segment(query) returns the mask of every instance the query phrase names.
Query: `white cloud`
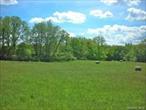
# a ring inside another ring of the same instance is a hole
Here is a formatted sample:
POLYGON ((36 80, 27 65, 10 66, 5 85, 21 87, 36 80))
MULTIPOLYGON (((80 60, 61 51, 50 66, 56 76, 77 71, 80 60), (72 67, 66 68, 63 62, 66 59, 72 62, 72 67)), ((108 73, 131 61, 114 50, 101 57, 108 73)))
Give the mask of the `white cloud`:
POLYGON ((18 3, 18 1, 16 0, 0 0, 0 5, 13 5, 18 3))
POLYGON ((131 27, 124 25, 120 25, 114 24, 116 25, 106 25, 100 28, 89 28, 85 34, 91 35, 93 37, 97 35, 101 35, 104 36, 105 40, 106 40, 107 44, 113 45, 114 44, 118 45, 122 45, 126 43, 138 43, 146 36, 144 36, 146 33, 146 25, 138 27, 138 26, 131 27))
POLYGON ((118 1, 119 0, 100 0, 100 2, 101 2, 108 5, 116 4, 118 1))
POLYGON ((141 0, 125 0, 125 2, 126 2, 128 6, 136 6, 140 4, 141 2, 141 0))
POLYGON ((36 17, 31 19, 30 22, 32 23, 45 22, 51 20, 53 22, 60 23, 69 22, 67 23, 79 24, 84 23, 86 19, 86 16, 83 14, 79 12, 68 11, 66 12, 56 12, 53 14, 54 15, 46 18, 36 18, 36 17))
POLYGON ((33 18, 28 22, 33 23, 40 23, 45 21, 46 20, 40 17, 35 17, 33 18))
POLYGON ((101 0, 99 1, 107 5, 111 5, 120 4, 118 3, 122 4, 123 4, 123 3, 128 5, 129 6, 138 6, 141 2, 143 0, 101 0))
POLYGON ((78 12, 69 11, 67 12, 61 12, 63 13, 59 12, 55 12, 53 15, 55 19, 56 18, 59 20, 57 21, 64 22, 68 22, 76 24, 84 23, 84 22, 86 18, 87 17, 83 14, 78 12))
POLYGON ((97 10, 92 10, 90 11, 90 15, 101 18, 106 18, 113 17, 113 15, 110 11, 106 11, 95 9, 97 10))
POLYGON ((137 20, 141 21, 139 20, 144 21, 146 20, 146 11, 136 8, 129 8, 127 11, 129 12, 128 16, 125 18, 128 20, 133 20, 131 21, 136 20, 137 20))
POLYGON ((72 32, 68 32, 70 36, 71 37, 75 37, 76 35, 76 34, 72 32))

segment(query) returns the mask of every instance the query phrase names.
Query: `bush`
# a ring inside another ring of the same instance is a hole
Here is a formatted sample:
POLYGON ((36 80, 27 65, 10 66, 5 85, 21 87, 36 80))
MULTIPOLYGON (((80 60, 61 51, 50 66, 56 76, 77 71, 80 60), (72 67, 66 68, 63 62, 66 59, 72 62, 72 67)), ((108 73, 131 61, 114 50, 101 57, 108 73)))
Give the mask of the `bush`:
POLYGON ((19 60, 18 59, 17 55, 12 55, 10 59, 13 61, 19 60))
POLYGON ((40 61, 46 62, 53 61, 54 61, 54 57, 51 57, 49 56, 44 55, 40 57, 40 61))
POLYGON ((36 56, 32 56, 30 60, 33 61, 40 61, 40 58, 36 56))
POLYGON ((24 43, 20 43, 22 44, 19 44, 16 50, 17 58, 17 60, 24 61, 26 61, 31 60, 32 54, 33 49, 32 48, 31 46, 24 43))
POLYGON ((59 55, 55 56, 54 60, 59 61, 65 61, 76 60, 78 58, 74 57, 71 53, 60 53, 62 54, 57 54, 59 55))

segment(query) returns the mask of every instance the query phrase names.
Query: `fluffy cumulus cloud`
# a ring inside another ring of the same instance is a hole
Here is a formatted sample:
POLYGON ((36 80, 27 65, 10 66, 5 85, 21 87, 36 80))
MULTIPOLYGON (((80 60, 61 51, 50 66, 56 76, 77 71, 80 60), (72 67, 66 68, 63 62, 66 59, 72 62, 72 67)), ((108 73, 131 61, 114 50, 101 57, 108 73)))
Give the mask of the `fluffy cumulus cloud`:
POLYGON ((90 15, 101 18, 106 18, 113 17, 113 15, 110 11, 106 11, 95 9, 97 10, 92 10, 90 11, 90 15))
POLYGON ((33 18, 28 22, 33 23, 40 23, 45 21, 46 20, 40 17, 35 17, 33 18))
POLYGON ((134 44, 138 43, 143 39, 145 38, 146 30, 146 25, 140 26, 141 27, 134 26, 136 27, 131 27, 124 25, 120 25, 114 24, 116 25, 106 25, 100 28, 92 28, 88 29, 86 34, 88 34, 92 36, 99 35, 100 35, 104 36, 105 40, 106 40, 107 44, 113 45, 114 44, 118 45, 122 45, 126 43, 134 43, 134 44))
POLYGON ((128 5, 129 6, 138 6, 141 2, 143 0, 100 0, 100 2, 105 4, 108 5, 114 5, 119 3, 123 4, 123 3, 128 5))
POLYGON ((128 16, 125 18, 128 20, 133 20, 131 21, 136 20, 141 21, 139 20, 144 21, 146 20, 146 11, 136 8, 129 8, 127 11, 129 12, 128 16))
POLYGON ((75 37, 76 35, 76 34, 72 32, 68 32, 70 36, 71 37, 75 37))
POLYGON ((127 1, 127 5, 130 6, 136 6, 140 4, 141 2, 141 0, 125 0, 126 3, 127 1))
POLYGON ((18 3, 17 0, 0 0, 0 5, 13 5, 18 3))
POLYGON ((118 0, 101 0, 99 1, 105 4, 110 5, 118 3, 118 0))
POLYGON ((30 22, 31 23, 36 23, 45 22, 51 20, 53 22, 60 23, 69 22, 67 23, 79 24, 84 23, 86 19, 86 16, 83 14, 79 12, 68 11, 66 12, 56 12, 52 14, 54 15, 46 18, 38 18, 36 17, 31 19, 30 22))

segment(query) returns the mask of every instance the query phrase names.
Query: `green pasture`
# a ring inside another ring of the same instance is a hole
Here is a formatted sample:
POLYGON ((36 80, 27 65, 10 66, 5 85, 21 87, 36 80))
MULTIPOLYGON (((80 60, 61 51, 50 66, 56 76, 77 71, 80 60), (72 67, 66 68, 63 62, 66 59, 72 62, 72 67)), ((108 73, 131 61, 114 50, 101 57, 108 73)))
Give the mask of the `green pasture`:
POLYGON ((146 103, 146 63, 126 62, 118 62, 114 61, 108 62, 104 61, 97 65, 94 61, 80 61, 58 62, 47 63, 41 62, 28 62, 6 61, 1 61, 0 64, 0 110, 131 110, 144 110, 146 103), (136 72, 134 69, 136 65, 142 66, 142 71, 136 72))

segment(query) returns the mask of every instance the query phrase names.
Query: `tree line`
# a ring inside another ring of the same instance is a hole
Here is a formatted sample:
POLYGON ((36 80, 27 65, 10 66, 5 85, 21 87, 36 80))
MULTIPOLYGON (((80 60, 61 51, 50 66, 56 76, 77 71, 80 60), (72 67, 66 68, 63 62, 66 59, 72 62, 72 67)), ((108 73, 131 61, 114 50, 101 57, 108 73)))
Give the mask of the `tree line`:
POLYGON ((82 36, 83 37, 71 37, 65 30, 58 26, 54 25, 51 21, 47 22, 38 23, 33 26, 30 28, 27 23, 16 16, 7 16, 5 17, 0 17, 0 59, 3 60, 9 60, 30 61, 47 61, 45 62, 54 61, 60 61, 77 60, 75 59, 84 60, 88 59, 91 60, 106 60, 110 61, 115 60, 135 61, 146 62, 146 39, 145 39, 140 43, 136 45, 128 44, 123 45, 125 46, 120 46, 112 45, 114 46, 107 45, 105 39, 101 36, 97 36, 92 39, 88 39, 82 36))

